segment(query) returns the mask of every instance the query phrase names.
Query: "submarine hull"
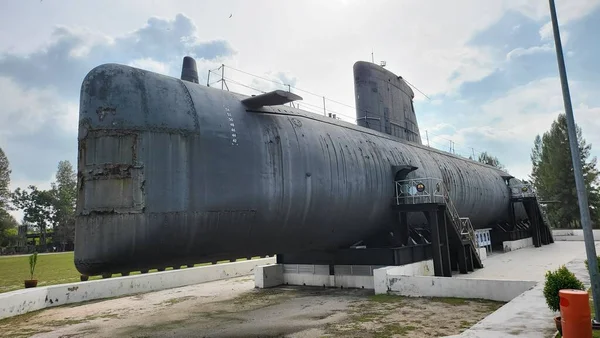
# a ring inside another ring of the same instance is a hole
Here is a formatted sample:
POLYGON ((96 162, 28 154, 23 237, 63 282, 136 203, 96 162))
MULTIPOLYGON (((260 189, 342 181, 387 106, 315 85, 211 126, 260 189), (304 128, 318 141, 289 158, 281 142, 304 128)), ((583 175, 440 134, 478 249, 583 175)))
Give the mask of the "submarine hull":
MULTIPOLYGON (((494 168, 369 129, 284 106, 249 109, 240 102, 245 96, 122 65, 108 64, 92 69, 82 83, 80 107, 77 215, 75 249, 75 265, 82 274, 116 273, 270 254, 341 248, 388 229, 397 219, 391 208, 395 190, 393 166, 410 165, 418 168, 406 177, 431 177, 443 180, 460 215, 470 218, 475 227, 486 227, 491 224, 508 220, 510 193, 502 177, 506 173, 494 168)), ((410 224, 423 224, 423 217, 416 215, 409 217, 410 224)), ((523 209, 517 209, 517 219, 527 218, 523 209)))

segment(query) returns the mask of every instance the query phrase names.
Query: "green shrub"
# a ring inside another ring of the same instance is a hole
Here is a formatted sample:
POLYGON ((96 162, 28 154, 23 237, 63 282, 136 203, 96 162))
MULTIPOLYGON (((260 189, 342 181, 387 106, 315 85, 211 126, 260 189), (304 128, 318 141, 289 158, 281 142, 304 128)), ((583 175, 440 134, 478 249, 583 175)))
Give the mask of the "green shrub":
POLYGON ((563 289, 570 289, 585 290, 583 283, 571 272, 563 265, 553 272, 549 271, 546 272, 544 289, 543 292, 548 307, 553 311, 560 311, 560 306, 559 291, 563 289))
MULTIPOLYGON (((597 261, 599 270, 600 272, 600 256, 597 256, 597 261)), ((585 262, 586 270, 590 269, 589 268, 588 264, 588 260, 586 258, 585 262)))

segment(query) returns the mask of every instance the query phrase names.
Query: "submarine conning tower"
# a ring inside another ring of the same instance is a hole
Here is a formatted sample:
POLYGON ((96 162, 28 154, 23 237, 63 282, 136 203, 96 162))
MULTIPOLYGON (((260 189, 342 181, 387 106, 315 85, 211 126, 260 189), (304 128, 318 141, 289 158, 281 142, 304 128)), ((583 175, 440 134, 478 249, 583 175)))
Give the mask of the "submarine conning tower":
POLYGON ((358 61, 353 65, 355 92, 356 116, 358 125, 397 137, 415 143, 422 144, 413 104, 414 92, 401 77, 382 67, 373 63, 362 61, 358 61))

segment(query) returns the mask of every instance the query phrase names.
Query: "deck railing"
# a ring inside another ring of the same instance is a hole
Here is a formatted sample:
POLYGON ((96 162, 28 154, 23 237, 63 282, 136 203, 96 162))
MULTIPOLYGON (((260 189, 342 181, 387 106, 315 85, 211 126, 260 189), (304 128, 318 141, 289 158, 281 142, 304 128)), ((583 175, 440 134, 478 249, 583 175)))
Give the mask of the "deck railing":
POLYGON ((395 193, 396 201, 397 205, 404 204, 441 203, 445 203, 445 197, 447 194, 447 190, 446 190, 442 180, 437 178, 420 178, 416 179, 411 179, 396 181, 395 184, 395 193))
POLYGON ((510 186, 511 192, 511 197, 514 198, 536 197, 536 193, 534 188, 533 185, 529 184, 519 184, 517 185, 512 185, 510 186))

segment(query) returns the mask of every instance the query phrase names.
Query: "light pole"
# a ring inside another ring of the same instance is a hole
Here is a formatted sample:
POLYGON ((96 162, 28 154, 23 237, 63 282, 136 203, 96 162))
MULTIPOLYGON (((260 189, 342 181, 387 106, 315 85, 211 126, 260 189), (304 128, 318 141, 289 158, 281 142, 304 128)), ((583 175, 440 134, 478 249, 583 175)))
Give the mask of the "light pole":
POLYGON ((593 302, 595 310, 594 317, 594 322, 597 323, 600 319, 600 281, 594 240, 590 216, 586 189, 582 171, 582 167, 576 132, 575 124, 570 96, 559 30, 554 0, 549 0, 554 37, 559 71, 568 130, 568 135, 574 171, 580 214, 586 250, 590 280, 592 288, 593 302))

